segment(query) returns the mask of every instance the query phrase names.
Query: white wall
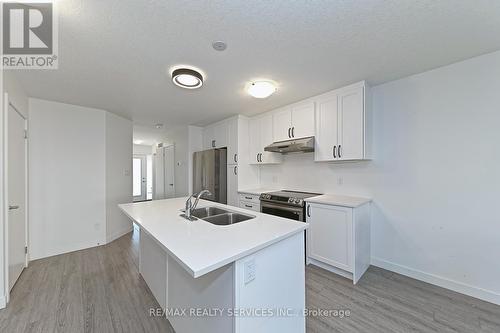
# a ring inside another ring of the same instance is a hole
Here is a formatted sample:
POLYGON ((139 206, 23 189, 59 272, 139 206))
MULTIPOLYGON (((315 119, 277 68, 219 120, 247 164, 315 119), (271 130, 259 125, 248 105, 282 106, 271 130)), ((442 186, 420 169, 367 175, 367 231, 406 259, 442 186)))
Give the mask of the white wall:
POLYGON ((105 113, 106 129, 106 240, 109 242, 131 231, 132 227, 131 220, 123 214, 117 205, 123 203, 129 203, 133 201, 132 192, 132 122, 116 115, 107 112, 105 113))
POLYGON ((262 166, 261 185, 291 189, 368 196, 373 197, 372 246, 373 263, 420 279, 500 304, 500 268, 498 257, 500 250, 500 218, 496 209, 500 195, 500 97, 500 51, 375 87, 373 91, 374 113, 374 160, 370 162, 348 163, 314 163, 311 154, 286 156, 283 166, 262 166), (343 185, 338 185, 339 177, 343 179, 343 185))
POLYGON ((164 143, 167 145, 170 144, 174 144, 175 148, 175 196, 179 197, 188 195, 189 183, 188 177, 189 161, 189 135, 187 126, 183 126, 166 131, 164 143))
POLYGON ((30 176, 29 206, 30 222, 30 241, 31 259, 35 259, 77 250, 106 243, 106 221, 105 112, 100 110, 30 98, 29 172, 30 176))

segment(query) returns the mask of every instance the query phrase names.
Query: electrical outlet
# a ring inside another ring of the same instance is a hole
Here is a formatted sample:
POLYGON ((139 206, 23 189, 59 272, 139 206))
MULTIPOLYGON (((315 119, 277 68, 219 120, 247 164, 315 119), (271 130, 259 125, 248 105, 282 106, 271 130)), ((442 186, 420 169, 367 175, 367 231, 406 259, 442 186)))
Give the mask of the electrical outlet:
POLYGON ((256 279, 256 272, 255 259, 252 259, 245 262, 244 263, 244 283, 247 284, 256 279))

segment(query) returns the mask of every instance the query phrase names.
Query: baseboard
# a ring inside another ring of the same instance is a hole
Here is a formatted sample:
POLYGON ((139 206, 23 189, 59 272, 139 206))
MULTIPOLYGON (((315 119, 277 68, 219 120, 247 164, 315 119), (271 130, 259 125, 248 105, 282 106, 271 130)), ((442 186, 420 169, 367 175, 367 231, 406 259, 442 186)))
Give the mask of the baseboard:
POLYGON ((129 233, 133 231, 133 226, 131 223, 131 226, 124 230, 116 232, 106 237, 106 243, 109 243, 129 233))
POLYGON ((6 306, 6 297, 4 296, 0 296, 0 309, 4 309, 6 306))
POLYGON ((372 256, 371 263, 372 265, 412 278, 428 283, 447 289, 495 304, 500 305, 500 294, 478 287, 472 286, 467 284, 424 272, 378 258, 373 258, 372 256))

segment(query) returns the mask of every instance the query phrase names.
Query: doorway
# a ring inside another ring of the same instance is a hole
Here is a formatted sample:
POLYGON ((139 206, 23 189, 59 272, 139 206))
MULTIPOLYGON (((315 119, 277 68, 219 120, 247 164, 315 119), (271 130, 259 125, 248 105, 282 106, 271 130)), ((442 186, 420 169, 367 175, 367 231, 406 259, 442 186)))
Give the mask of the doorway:
MULTIPOLYGON (((6 225, 7 231, 8 285, 9 293, 19 278, 22 272, 27 265, 27 181, 28 177, 27 168, 28 145, 27 144, 27 119, 12 103, 6 102, 7 108, 5 115, 7 119, 5 120, 7 134, 6 153, 7 158, 6 167, 6 182, 7 192, 6 201, 8 208, 6 225)), ((7 95, 5 100, 9 101, 7 95)))
POLYGON ((136 202, 141 201, 152 200, 152 173, 153 169, 152 164, 152 155, 133 155, 133 201, 136 202))

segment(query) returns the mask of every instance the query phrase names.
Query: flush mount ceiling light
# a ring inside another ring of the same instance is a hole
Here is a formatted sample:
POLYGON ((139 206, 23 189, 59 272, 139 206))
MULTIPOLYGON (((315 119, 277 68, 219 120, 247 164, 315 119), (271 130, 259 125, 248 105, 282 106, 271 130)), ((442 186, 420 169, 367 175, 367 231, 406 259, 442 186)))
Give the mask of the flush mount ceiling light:
POLYGON ((172 71, 172 80, 174 84, 180 87, 188 89, 195 89, 201 87, 203 84, 203 77, 201 73, 193 69, 189 68, 177 68, 172 71))
POLYGON ((247 92, 252 96, 259 99, 266 98, 272 95, 277 89, 276 85, 273 82, 269 81, 254 81, 249 84, 247 88, 247 92))

